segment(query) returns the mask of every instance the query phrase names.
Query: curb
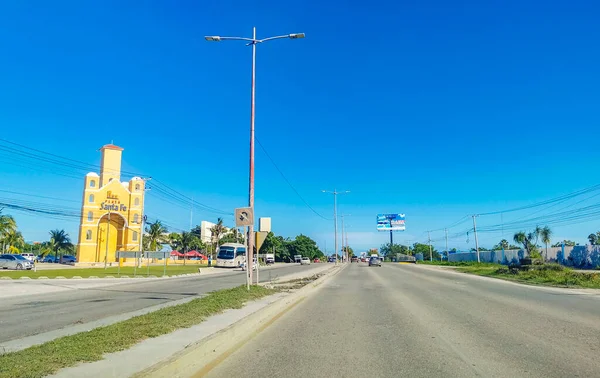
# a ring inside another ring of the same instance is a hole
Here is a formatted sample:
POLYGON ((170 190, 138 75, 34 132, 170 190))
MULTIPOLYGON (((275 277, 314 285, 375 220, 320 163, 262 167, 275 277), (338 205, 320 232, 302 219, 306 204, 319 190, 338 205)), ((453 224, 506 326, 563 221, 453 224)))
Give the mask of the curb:
POLYGON ((63 276, 56 276, 52 278, 47 276, 31 277, 27 276, 15 277, 17 278, 12 277, 0 276, 0 280, 66 280, 77 280, 84 279, 101 280, 105 279, 136 278, 136 279, 143 278, 153 279, 160 278, 171 278, 186 277, 201 276, 201 273, 187 273, 189 274, 169 275, 163 276, 149 275, 151 276, 139 275, 133 276, 125 275, 117 276, 117 277, 110 275, 100 277, 96 276, 90 276, 86 277, 78 276, 67 277, 63 276))
POLYGON ((219 364, 230 355, 266 328, 309 296, 322 288, 324 283, 328 281, 344 269, 348 265, 343 265, 339 267, 334 267, 326 272, 324 276, 306 285, 297 291, 280 299, 240 320, 231 326, 215 333, 191 345, 181 353, 175 355, 135 374, 131 377, 169 378, 189 376, 203 376, 219 364))

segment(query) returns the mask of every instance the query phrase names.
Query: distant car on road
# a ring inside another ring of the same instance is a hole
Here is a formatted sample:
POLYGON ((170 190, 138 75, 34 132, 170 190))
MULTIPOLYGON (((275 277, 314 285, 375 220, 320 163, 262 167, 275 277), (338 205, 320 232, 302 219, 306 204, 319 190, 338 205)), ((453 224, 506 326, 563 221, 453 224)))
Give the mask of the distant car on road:
POLYGON ((45 257, 41 260, 41 262, 46 263, 58 263, 59 261, 56 257, 49 255, 45 257))
POLYGON ((362 259, 361 257, 361 262, 367 262, 367 258, 363 257, 362 259))
POLYGON ((60 261, 61 263, 66 264, 75 263, 76 261, 76 257, 71 255, 63 255, 62 257, 61 255, 60 261))
POLYGON ((4 254, 0 256, 0 268, 2 269, 27 270, 31 270, 33 267, 33 263, 26 258, 20 255, 12 254, 4 254))
POLYGON ((301 260, 301 265, 310 265, 311 263, 310 259, 307 257, 302 257, 301 260))
POLYGON ((312 261, 315 263, 320 263, 321 262, 319 258, 316 258, 312 261))
POLYGON ((335 261, 335 257, 329 257, 328 260, 329 263, 334 263, 335 261))
POLYGON ((356 264, 359 260, 358 257, 355 257, 355 256, 351 258, 351 262, 353 263, 356 262, 356 264))
POLYGON ((369 266, 377 266, 381 267, 382 266, 381 259, 378 257, 370 257, 369 262, 369 266))

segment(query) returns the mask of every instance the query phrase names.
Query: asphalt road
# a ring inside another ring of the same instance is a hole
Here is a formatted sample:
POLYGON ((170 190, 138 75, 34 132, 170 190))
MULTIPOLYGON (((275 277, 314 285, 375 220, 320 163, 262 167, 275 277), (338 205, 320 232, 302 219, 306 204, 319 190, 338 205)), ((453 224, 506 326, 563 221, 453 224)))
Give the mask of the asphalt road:
MULTIPOLYGON (((0 343, 66 327, 75 324, 84 323, 134 311, 187 297, 198 297, 212 291, 238 286, 246 283, 245 272, 237 270, 235 272, 229 271, 222 274, 153 280, 140 279, 134 282, 120 283, 106 287, 84 288, 54 293, 39 294, 5 298, 0 301, 0 343)), ((305 270, 310 270, 318 266, 301 266, 297 263, 261 270, 260 275, 261 282, 305 270)), ((61 285, 61 280, 50 280, 42 284, 61 285)))
POLYGON ((209 372, 210 377, 496 377, 600 377, 600 294, 588 295, 583 293, 527 287, 411 265, 385 264, 382 268, 362 264, 352 264, 324 285, 322 289, 299 304, 209 372))

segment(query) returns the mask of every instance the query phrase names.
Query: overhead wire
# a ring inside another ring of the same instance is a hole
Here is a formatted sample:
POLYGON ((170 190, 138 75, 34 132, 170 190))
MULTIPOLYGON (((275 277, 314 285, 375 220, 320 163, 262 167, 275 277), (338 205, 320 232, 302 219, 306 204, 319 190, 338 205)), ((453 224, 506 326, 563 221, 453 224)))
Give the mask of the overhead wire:
POLYGON ((325 220, 333 220, 326 217, 321 214, 312 207, 304 198, 287 178, 280 168, 278 166, 262 144, 256 137, 255 139, 262 150, 278 172, 284 180, 292 190, 309 209, 315 214, 321 218, 325 220))

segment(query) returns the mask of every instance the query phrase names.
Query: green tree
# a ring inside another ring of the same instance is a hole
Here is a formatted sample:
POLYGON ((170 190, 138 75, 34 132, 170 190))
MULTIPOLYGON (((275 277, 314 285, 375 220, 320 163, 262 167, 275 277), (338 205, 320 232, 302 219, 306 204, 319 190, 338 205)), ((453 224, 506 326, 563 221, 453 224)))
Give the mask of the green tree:
POLYGON ((309 257, 311 260, 315 258, 321 258, 325 255, 318 249, 316 242, 309 237, 302 234, 299 234, 293 241, 289 243, 290 255, 300 255, 304 257, 309 257))
POLYGON ((531 258, 537 258, 542 257, 537 249, 536 243, 538 236, 538 231, 542 230, 538 227, 535 228, 537 229, 532 232, 526 233, 522 231, 516 232, 513 237, 513 239, 515 242, 523 245, 524 249, 531 258))
POLYGON ((385 257, 393 257, 397 254, 403 254, 407 255, 411 254, 410 248, 407 246, 399 244, 395 244, 391 245, 390 243, 386 243, 381 246, 379 250, 381 254, 385 257))
POLYGON ((15 230, 11 230, 4 234, 2 241, 3 245, 6 245, 9 253, 20 253, 25 243, 24 239, 21 232, 15 230))
POLYGON ((58 254, 61 253, 61 256, 66 251, 72 250, 73 246, 71 242, 69 234, 64 231, 66 230, 60 230, 56 229, 49 232, 51 239, 50 237, 49 247, 52 253, 53 252, 58 260, 58 254))
MULTIPOLYGON (((430 248, 428 244, 417 243, 413 243, 413 254, 421 253, 422 254, 424 259, 429 259, 430 257, 430 248)), ((436 259, 440 259, 440 255, 438 251, 432 246, 431 249, 431 258, 435 260, 436 259)))
POLYGON ((575 246, 579 244, 575 242, 570 240, 562 240, 564 241, 560 241, 552 245, 552 247, 561 247, 564 242, 565 247, 566 246, 575 246))
POLYGON ((352 258, 354 256, 354 252, 352 248, 353 247, 348 246, 344 246, 342 249, 342 251, 348 255, 348 258, 352 258))
POLYGON ((597 233, 593 233, 588 236, 588 239, 591 246, 597 245, 599 240, 598 237, 597 233))
POLYGON ((541 240, 545 245, 545 257, 547 260, 548 252, 548 245, 551 241, 552 232, 550 228, 548 226, 544 226, 539 232, 541 240))
POLYGON ((167 241, 164 235, 168 231, 166 227, 158 220, 153 223, 149 223, 148 227, 146 227, 146 235, 144 235, 143 246, 150 251, 156 251, 160 250, 160 244, 167 241))
POLYGON ((214 247, 214 251, 216 251, 220 245, 220 241, 221 237, 225 234, 226 230, 226 228, 223 223, 223 219, 222 218, 218 218, 216 224, 212 227, 211 228, 211 233, 214 247))
POLYGON ((0 242, 2 249, 0 253, 4 253, 6 248, 6 244, 4 242, 4 237, 11 232, 17 232, 17 226, 15 221, 13 217, 9 215, 2 215, 2 209, 0 209, 0 242))

